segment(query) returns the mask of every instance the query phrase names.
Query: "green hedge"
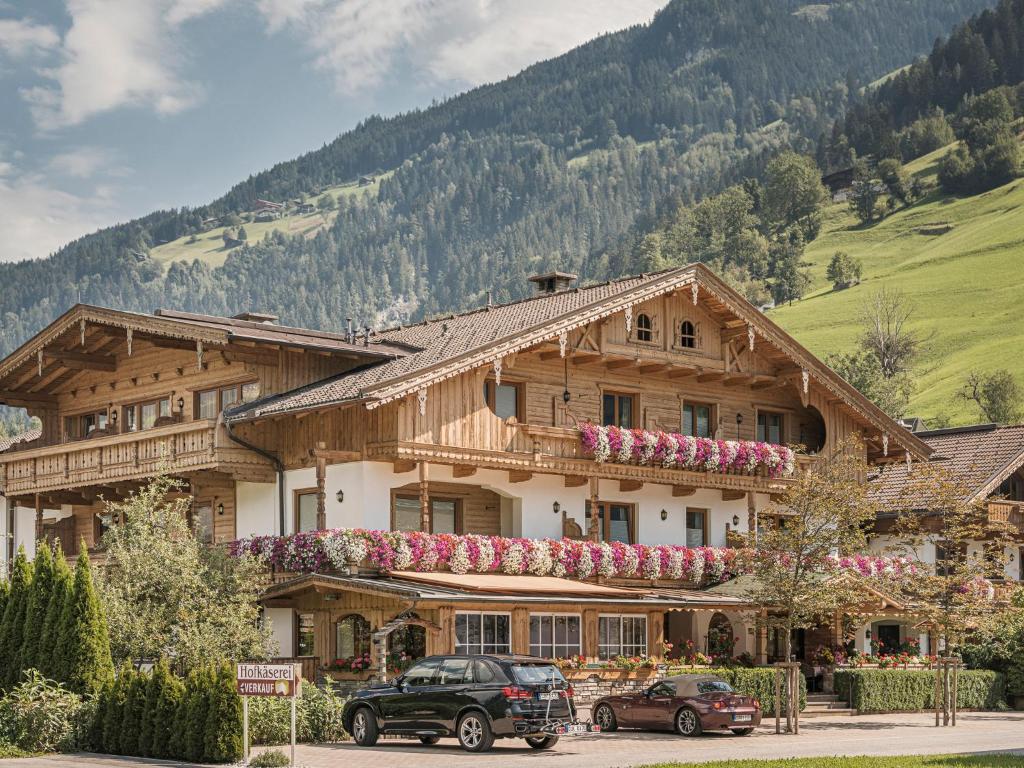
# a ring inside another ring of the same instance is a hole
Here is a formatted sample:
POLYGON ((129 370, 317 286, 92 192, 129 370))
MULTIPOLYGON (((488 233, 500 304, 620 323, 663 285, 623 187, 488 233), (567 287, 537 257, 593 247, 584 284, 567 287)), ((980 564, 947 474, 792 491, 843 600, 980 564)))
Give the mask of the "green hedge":
MULTIPOLYGON (((835 692, 860 713, 927 710, 934 708, 935 671, 926 670, 871 669, 853 669, 835 671, 835 692)), ((957 705, 961 709, 995 709, 1005 705, 1005 677, 1002 673, 985 670, 961 670, 958 679, 957 705)))
MULTIPOLYGON (((774 716, 774 698, 776 669, 768 667, 721 667, 705 669, 677 668, 668 670, 667 675, 671 676, 683 674, 711 674, 721 677, 739 693, 757 698, 761 702, 763 714, 774 716)), ((800 710, 806 707, 806 680, 800 675, 800 710)))

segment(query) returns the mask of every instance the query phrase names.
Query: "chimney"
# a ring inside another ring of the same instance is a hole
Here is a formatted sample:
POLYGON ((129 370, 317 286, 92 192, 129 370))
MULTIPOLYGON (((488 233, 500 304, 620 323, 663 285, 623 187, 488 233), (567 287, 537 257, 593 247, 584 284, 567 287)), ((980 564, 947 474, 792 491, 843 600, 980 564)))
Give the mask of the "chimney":
POLYGON ((347 327, 346 338, 348 343, 350 344, 354 343, 354 337, 353 322, 351 317, 346 318, 347 322, 347 327))
POLYGON ((527 279, 535 285, 535 295, 548 295, 569 289, 572 283, 577 280, 578 276, 573 273, 555 271, 546 273, 538 274, 530 277, 527 279))
POLYGON ((276 315, 265 313, 245 311, 232 316, 232 319, 265 324, 275 324, 280 318, 276 315))

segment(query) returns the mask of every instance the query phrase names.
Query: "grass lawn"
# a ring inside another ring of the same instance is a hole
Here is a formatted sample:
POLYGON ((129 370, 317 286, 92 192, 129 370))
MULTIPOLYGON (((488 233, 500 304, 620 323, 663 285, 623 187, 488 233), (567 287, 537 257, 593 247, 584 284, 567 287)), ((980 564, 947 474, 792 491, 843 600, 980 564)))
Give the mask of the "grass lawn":
POLYGON ((703 768, 967 768, 971 767, 998 768, 1004 766, 1018 768, 1024 765, 1024 756, 1020 755, 949 755, 874 757, 823 757, 768 760, 741 760, 694 764, 688 763, 663 763, 646 768, 687 768, 691 766, 703 768))
POLYGON ((7 758, 19 758, 32 756, 31 754, 11 745, 0 743, 0 759, 7 758))
MULTIPOLYGON (((818 356, 851 349, 859 333, 857 316, 864 299, 883 285, 901 290, 915 304, 913 327, 931 340, 916 379, 918 385, 908 413, 926 418, 946 414, 956 425, 982 420, 973 408, 955 396, 969 372, 1009 368, 1024 385, 1024 322, 1019 303, 1024 293, 1024 178, 985 193, 969 198, 947 197, 938 188, 913 205, 871 225, 860 225, 843 202, 828 207, 821 235, 806 248, 813 288, 801 301, 771 310, 769 315, 818 356), (840 249, 863 262, 863 283, 847 290, 834 291, 825 276, 828 261, 840 249)), ((937 161, 946 153, 944 148, 908 164, 908 171, 934 181, 937 161)))

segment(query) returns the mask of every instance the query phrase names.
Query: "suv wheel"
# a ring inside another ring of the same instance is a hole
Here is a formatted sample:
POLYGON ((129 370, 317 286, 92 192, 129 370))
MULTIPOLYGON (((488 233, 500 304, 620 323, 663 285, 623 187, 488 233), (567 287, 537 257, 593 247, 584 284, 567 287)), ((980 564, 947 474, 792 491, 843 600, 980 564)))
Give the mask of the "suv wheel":
POLYGON ((372 712, 369 708, 364 706, 358 709, 353 716, 352 725, 352 735, 356 744, 360 746, 372 746, 377 743, 379 734, 376 720, 372 712))
POLYGON ((547 735, 540 737, 526 737, 525 740, 530 747, 537 750, 544 750, 549 749, 557 744, 560 738, 556 735, 547 735))
POLYGON ((468 752, 483 752, 490 749, 494 741, 494 736, 486 716, 479 712, 472 711, 466 714, 458 721, 457 734, 460 746, 468 752))

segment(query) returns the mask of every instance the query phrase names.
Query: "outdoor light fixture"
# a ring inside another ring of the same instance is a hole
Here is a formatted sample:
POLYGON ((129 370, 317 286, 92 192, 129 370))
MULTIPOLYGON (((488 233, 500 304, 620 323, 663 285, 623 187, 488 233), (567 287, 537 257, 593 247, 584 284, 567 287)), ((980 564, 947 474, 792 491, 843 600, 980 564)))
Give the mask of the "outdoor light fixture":
POLYGON ((735 418, 737 426, 738 425, 742 424, 743 420, 743 416, 741 412, 737 412, 735 418))
POLYGON ((218 516, 223 516, 224 514, 225 508, 223 503, 222 502, 217 505, 217 512, 218 516))
POLYGON ((336 499, 339 504, 344 502, 344 494, 343 490, 339 489, 336 494, 336 499))
POLYGON ((179 396, 177 400, 177 406, 180 413, 183 413, 185 405, 184 397, 179 396))
POLYGON ((559 502, 558 501, 554 501, 553 506, 552 504, 553 511, 556 515, 561 511, 561 507, 559 502))
POLYGON ((738 527, 740 523, 740 519, 738 515, 734 515, 732 519, 732 522, 734 527, 738 527))
POLYGON ((663 508, 660 513, 661 519, 663 521, 667 520, 668 515, 667 510, 663 508))
POLYGON ((116 425, 118 418, 118 413, 116 409, 112 409, 110 413, 110 420, 112 424, 116 425))

